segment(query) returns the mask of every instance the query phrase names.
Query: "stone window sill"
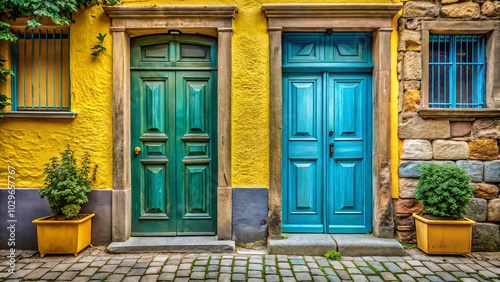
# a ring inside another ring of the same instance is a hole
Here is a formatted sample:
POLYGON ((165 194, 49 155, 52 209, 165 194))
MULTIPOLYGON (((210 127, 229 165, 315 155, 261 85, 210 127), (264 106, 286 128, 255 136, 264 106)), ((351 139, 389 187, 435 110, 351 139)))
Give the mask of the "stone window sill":
POLYGON ((77 116, 77 112, 58 112, 42 111, 38 112, 34 111, 14 111, 12 112, 5 112, 1 114, 6 118, 35 118, 56 119, 73 119, 77 116))
POLYGON ((437 118, 455 120, 472 120, 476 118, 493 118, 500 117, 500 109, 451 109, 429 108, 422 108, 418 110, 418 114, 423 118, 437 118))

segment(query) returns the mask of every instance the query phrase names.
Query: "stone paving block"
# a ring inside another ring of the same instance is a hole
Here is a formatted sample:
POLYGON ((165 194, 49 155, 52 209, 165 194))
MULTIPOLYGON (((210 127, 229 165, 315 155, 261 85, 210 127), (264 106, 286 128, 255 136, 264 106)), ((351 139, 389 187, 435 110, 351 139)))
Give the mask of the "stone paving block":
POLYGON ((443 280, 448 281, 458 281, 458 279, 457 279, 449 273, 445 272, 441 272, 443 271, 439 272, 435 272, 435 276, 436 275, 442 278, 443 280))
POLYGON ((95 274, 97 272, 98 268, 92 267, 88 267, 90 268, 87 268, 81 272, 80 271, 79 276, 91 276, 95 274))
POLYGON ((164 273, 160 274, 160 275, 158 279, 160 281, 173 281, 175 278, 175 273, 164 273))
POLYGON ((444 280, 438 276, 434 275, 432 275, 424 277, 427 278, 429 281, 434 282, 439 282, 446 281, 444 280))
POLYGON ((230 266, 234 263, 233 262, 232 260, 227 260, 223 259, 220 264, 222 266, 230 266))
POLYGON ((380 262, 372 261, 374 262, 369 262, 367 263, 377 271, 382 272, 382 271, 386 271, 386 269, 380 262))
POLYGON ((312 277, 314 282, 326 282, 329 281, 325 278, 327 277, 322 276, 314 276, 312 277))
POLYGON ((340 277, 333 275, 328 275, 327 277, 330 282, 338 282, 342 281, 340 277))
POLYGON ((250 278, 262 278, 262 272, 260 271, 248 271, 247 276, 250 278))
POLYGON ((43 276, 40 278, 43 280, 54 280, 63 273, 61 272, 48 272, 43 276))
POLYGON ((417 278, 422 277, 424 276, 415 270, 407 270, 406 273, 407 274, 414 278, 417 278))
POLYGON ((245 281, 246 279, 246 278, 245 274, 232 274, 231 279, 233 281, 245 281))
POLYGON ((392 262, 384 262, 383 265, 392 273, 404 273, 404 271, 398 266, 394 263, 392 262))
POLYGON ((79 271, 66 271, 62 273, 58 278, 58 280, 71 280, 75 277, 77 276, 78 272, 79 271))
POLYGON ((337 270, 337 275, 342 279, 350 279, 350 276, 348 272, 344 270, 337 270))
POLYGON ((233 273, 246 273, 246 267, 242 266, 237 266, 233 267, 233 273))
POLYGON ((282 282, 296 282, 297 280, 293 277, 283 277, 282 280, 282 282))
POLYGON ((364 261, 354 261, 354 264, 359 267, 366 267, 369 265, 364 261))
MULTIPOLYGON (((142 268, 132 268, 127 275, 134 276, 142 276, 145 272, 146 269, 142 268)), ((100 270, 99 270, 100 272, 102 271, 100 270)))
POLYGON ((416 280, 419 282, 429 282, 430 280, 426 278, 417 278, 416 280))
MULTIPOLYGON (((175 278, 174 282, 188 282, 189 280, 189 278, 175 278)), ((229 281, 231 280, 226 280, 229 281)))
POLYGON ((469 277, 469 275, 467 273, 459 271, 455 271, 457 272, 450 272, 450 274, 456 277, 460 278, 469 277))
POLYGON ((390 272, 381 272, 380 274, 382 278, 386 281, 396 281, 398 280, 394 274, 390 272))
POLYGON ((232 269, 230 266, 221 266, 219 271, 222 273, 231 273, 232 269))
POLYGON ((146 270, 145 274, 156 274, 160 272, 162 268, 160 267, 148 267, 146 270))
POLYGON ((291 265, 288 263, 279 262, 278 264, 278 268, 283 269, 291 269, 291 265))
POLYGON ((128 276, 124 278, 123 281, 124 282, 136 282, 140 281, 141 277, 139 276, 128 276))
POLYGON ((305 265, 305 261, 303 259, 299 258, 294 258, 296 259, 292 259, 288 260, 290 261, 290 264, 295 265, 305 265))
POLYGON ((311 275, 308 273, 297 273, 296 272, 295 277, 297 280, 298 281, 311 281, 312 279, 311 275))
POLYGON ((336 273, 333 269, 329 268, 324 268, 323 270, 325 274, 329 276, 332 275, 336 275, 336 273))
POLYGON ((248 266, 248 270, 262 271, 263 267, 263 265, 261 264, 249 264, 248 266))
POLYGON ((246 281, 249 282, 264 282, 264 280, 260 278, 250 278, 246 281))
POLYGON ((183 277, 188 277, 190 276, 190 272, 192 271, 189 270, 180 270, 176 272, 176 276, 183 277))
POLYGON ((396 265, 400 267, 401 269, 406 270, 413 269, 413 267, 407 263, 405 262, 396 262, 396 265))
POLYGON ((498 275, 490 271, 486 270, 483 270, 478 272, 479 274, 489 278, 499 278, 498 275))
POLYGON ((191 271, 194 272, 204 272, 206 270, 206 266, 196 266, 194 267, 193 267, 191 271))
POLYGON ((159 276, 160 275, 146 275, 141 278, 140 282, 156 282, 158 280, 159 276))
MULTIPOLYGON (((109 264, 119 264, 123 263, 124 260, 122 259, 111 259, 106 263, 109 264)), ((135 264, 136 260, 132 260, 135 261, 130 265, 128 266, 133 266, 131 265, 135 264)))
POLYGON ((247 265, 247 261, 245 260, 237 260, 234 262, 234 266, 245 266, 247 265))
POLYGON ((119 266, 117 265, 106 265, 102 267, 99 270, 99 272, 112 272, 119 266))
POLYGON ((331 266, 335 269, 338 270, 343 270, 345 269, 343 265, 343 264, 338 261, 330 261, 331 266))
POLYGON ((72 265, 68 270, 73 271, 73 270, 76 271, 80 271, 84 269, 90 265, 90 263, 76 263, 72 265))
POLYGON ((357 266, 351 261, 342 261, 341 263, 347 268, 353 268, 357 266))
POLYGON ((269 275, 273 275, 277 273, 277 271, 276 267, 272 266, 266 266, 265 268, 265 272, 266 276, 269 275))
POLYGON ((439 264, 437 265, 446 271, 450 272, 453 271, 459 271, 459 270, 455 265, 451 264, 450 264, 442 263, 444 264, 439 264))
POLYGON ((39 268, 34 270, 24 277, 24 279, 31 280, 38 280, 44 275, 48 272, 49 272, 50 269, 46 268, 39 268))
POLYGON ((26 265, 23 269, 31 269, 31 270, 39 268, 44 263, 30 263, 26 265))
POLYGON ((434 272, 438 271, 442 271, 443 269, 433 262, 425 261, 423 262, 422 262, 425 266, 426 267, 431 271, 434 272))
POLYGON ((411 282, 416 280, 414 279, 409 275, 407 274, 396 274, 396 276, 401 280, 399 281, 411 282))
POLYGON ((106 278, 106 282, 120 282, 124 280, 125 275, 121 274, 112 274, 107 277, 106 278))
POLYGON ((307 266, 303 265, 295 265, 293 266, 292 267, 292 268, 295 273, 300 272, 309 272, 309 268, 307 266))
MULTIPOLYGON (((125 259, 119 263, 121 267, 122 266, 134 266, 136 264, 137 260, 138 259, 125 259)), ((114 264, 112 263, 107 263, 110 264, 114 264)))
POLYGON ((368 281, 373 282, 383 282, 382 278, 381 278, 378 276, 367 276, 368 281))
POLYGON ((367 267, 360 267, 359 269, 363 274, 368 275, 374 275, 376 274, 371 268, 367 267))
POLYGON ((205 277, 205 272, 192 272, 190 276, 191 279, 203 280, 205 277))
POLYGON ((265 278, 266 282, 279 282, 280 280, 279 276, 277 275, 266 275, 265 278))
MULTIPOLYGON (((162 268, 162 272, 173 272, 177 271, 178 267, 180 270, 181 268, 175 265, 167 265, 162 268)), ((188 270, 191 268, 191 265, 187 265, 188 266, 190 267, 184 268, 188 270)), ((185 265, 186 267, 186 264, 184 264, 185 265)), ((184 269, 183 267, 182 269, 184 269)))
POLYGON ((361 269, 355 268, 347 268, 347 272, 351 274, 351 275, 354 274, 361 274, 363 273, 359 270, 361 269))
POLYGON ((352 280, 358 282, 367 282, 369 281, 365 276, 361 275, 352 275, 352 280))
POLYGON ((417 266, 423 266, 422 262, 417 260, 408 260, 407 263, 412 266, 414 267, 417 266))
POLYGON ((317 268, 312 268, 314 269, 310 269, 310 271, 311 275, 316 276, 323 276, 325 275, 324 272, 317 268))
POLYGON ((108 261, 95 261, 93 262, 88 266, 93 267, 100 267, 104 266, 107 262, 108 261))
POLYGON ((280 268, 279 273, 282 277, 292 277, 293 275, 292 271, 290 270, 281 269, 280 268))
POLYGON ((133 267, 134 268, 146 268, 149 264, 149 262, 142 262, 138 261, 133 267))
POLYGON ((56 266, 53 269, 52 267, 52 271, 64 271, 68 269, 71 265, 72 264, 68 264, 64 263, 66 264, 60 264, 56 266))

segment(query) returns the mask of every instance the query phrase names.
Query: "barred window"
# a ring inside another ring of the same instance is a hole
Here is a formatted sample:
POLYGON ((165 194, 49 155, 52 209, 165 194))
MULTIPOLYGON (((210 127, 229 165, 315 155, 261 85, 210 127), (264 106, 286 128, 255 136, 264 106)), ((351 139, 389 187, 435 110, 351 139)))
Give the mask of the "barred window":
POLYGON ((429 102, 428 104, 430 108, 485 108, 485 74, 486 70, 485 55, 485 35, 461 35, 429 34, 429 102))
POLYGON ((12 78, 12 111, 70 111, 70 70, 69 27, 57 27, 59 28, 37 29, 29 29, 21 28, 12 30, 19 40, 11 44, 11 56, 12 68, 14 75, 12 78))

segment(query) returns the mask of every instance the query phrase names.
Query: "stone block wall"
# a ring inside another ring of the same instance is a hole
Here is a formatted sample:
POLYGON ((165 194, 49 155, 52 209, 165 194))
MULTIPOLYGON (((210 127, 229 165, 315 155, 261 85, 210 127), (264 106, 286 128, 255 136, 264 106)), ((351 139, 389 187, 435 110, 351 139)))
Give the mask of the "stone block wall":
POLYGON ((448 163, 463 167, 471 176, 475 191, 469 208, 468 217, 477 222, 473 229, 473 251, 500 251, 500 199, 499 195, 500 167, 499 145, 500 137, 500 116, 481 117, 477 115, 468 116, 466 112, 460 117, 443 115, 438 118, 422 117, 418 111, 424 107, 421 92, 423 73, 422 43, 422 21, 476 21, 491 20, 500 21, 500 1, 479 1, 442 0, 438 1, 408 1, 404 3, 403 14, 399 20, 398 65, 398 79, 400 84, 399 105, 399 123, 398 132, 401 142, 399 171, 399 198, 394 200, 397 236, 404 241, 412 243, 416 241, 414 223, 411 213, 424 211, 421 201, 415 200, 415 192, 420 174, 418 166, 425 162, 448 163))

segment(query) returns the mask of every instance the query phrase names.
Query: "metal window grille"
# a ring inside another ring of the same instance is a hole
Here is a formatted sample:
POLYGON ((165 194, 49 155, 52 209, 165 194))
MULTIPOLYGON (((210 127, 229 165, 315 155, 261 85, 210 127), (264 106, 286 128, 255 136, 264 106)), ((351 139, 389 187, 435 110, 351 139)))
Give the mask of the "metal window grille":
POLYGON ((486 67, 485 58, 485 35, 442 35, 430 34, 429 51, 429 107, 434 108, 485 108, 485 71, 486 67))
POLYGON ((11 55, 12 69, 15 75, 12 77, 13 111, 70 111, 70 57, 69 28, 41 29, 30 29, 20 28, 12 30, 19 40, 11 45, 11 55))

